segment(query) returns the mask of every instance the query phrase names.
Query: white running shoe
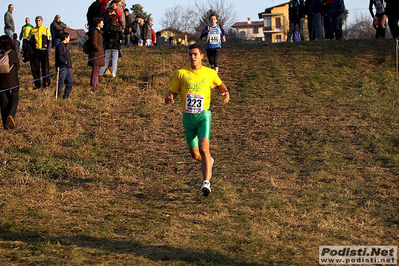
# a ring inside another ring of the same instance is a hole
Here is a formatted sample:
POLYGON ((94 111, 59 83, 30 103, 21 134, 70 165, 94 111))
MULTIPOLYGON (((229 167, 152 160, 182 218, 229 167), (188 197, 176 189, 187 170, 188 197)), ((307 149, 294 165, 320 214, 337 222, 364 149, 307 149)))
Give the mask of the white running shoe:
POLYGON ((203 196, 208 196, 210 194, 211 190, 210 186, 211 186, 210 182, 205 180, 204 182, 203 180, 203 186, 202 184, 201 191, 203 192, 203 196))

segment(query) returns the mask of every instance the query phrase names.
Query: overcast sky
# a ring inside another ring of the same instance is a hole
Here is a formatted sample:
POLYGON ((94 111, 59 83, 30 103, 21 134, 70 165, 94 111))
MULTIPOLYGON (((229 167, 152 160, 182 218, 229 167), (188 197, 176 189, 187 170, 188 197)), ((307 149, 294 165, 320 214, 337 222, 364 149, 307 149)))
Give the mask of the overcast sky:
MULTIPOLYGON (((12 3, 15 7, 13 14, 17 34, 24 24, 25 17, 30 17, 33 22, 35 17, 39 15, 43 17, 44 21, 44 26, 49 26, 57 13, 61 16, 61 20, 71 28, 78 29, 83 29, 86 23, 86 15, 87 9, 94 0, 64 0, 60 1, 50 0, 0 0, 0 9, 1 13, 0 28, 1 34, 4 34, 4 14, 7 10, 8 4, 12 3)), ((273 0, 257 0, 253 1, 233 0, 224 0, 228 3, 232 3, 239 16, 239 21, 246 21, 250 16, 252 20, 258 20, 258 13, 261 13, 265 8, 284 3, 289 1, 273 0)), ((163 16, 166 8, 170 8, 177 4, 181 4, 188 7, 188 3, 194 3, 194 0, 170 0, 166 1, 162 0, 157 0, 135 1, 125 0, 128 8, 135 4, 139 4, 143 6, 145 12, 152 13, 154 20, 154 30, 157 31, 162 29, 159 23, 163 16)), ((349 24, 355 13, 368 12, 368 0, 345 0, 346 7, 349 11, 349 24)))

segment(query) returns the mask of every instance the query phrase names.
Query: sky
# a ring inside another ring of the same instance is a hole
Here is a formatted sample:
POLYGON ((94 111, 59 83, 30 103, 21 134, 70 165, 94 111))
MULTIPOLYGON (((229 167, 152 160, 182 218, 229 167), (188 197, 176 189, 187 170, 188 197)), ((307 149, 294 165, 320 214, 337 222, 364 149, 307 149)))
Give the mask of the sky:
MULTIPOLYGON (((26 17, 30 17, 34 26, 34 18, 39 15, 43 17, 44 21, 43 25, 49 27, 56 14, 61 15, 61 20, 69 27, 75 29, 85 29, 87 9, 94 0, 65 0, 61 1, 57 0, 0 0, 0 13, 2 14, 0 22, 0 35, 4 34, 4 15, 10 3, 14 4, 14 9, 13 16, 17 34, 19 34, 26 17)), ((185 8, 195 1, 193 0, 189 1, 185 0, 147 0, 143 1, 131 0, 126 0, 127 7, 130 9, 132 5, 139 4, 143 6, 145 12, 151 13, 154 20, 154 30, 158 31, 162 29, 160 22, 164 15, 165 9, 170 8, 177 4, 182 4, 185 8)), ((228 3, 232 3, 239 16, 238 22, 247 21, 248 17, 254 21, 259 20, 258 13, 263 12, 266 8, 288 2, 288 0, 256 0, 247 2, 242 0, 224 0, 228 3)), ((349 15, 348 24, 356 13, 368 13, 368 0, 345 0, 346 7, 349 11, 349 15)), ((200 4, 209 0, 203 1, 198 0, 200 4)))

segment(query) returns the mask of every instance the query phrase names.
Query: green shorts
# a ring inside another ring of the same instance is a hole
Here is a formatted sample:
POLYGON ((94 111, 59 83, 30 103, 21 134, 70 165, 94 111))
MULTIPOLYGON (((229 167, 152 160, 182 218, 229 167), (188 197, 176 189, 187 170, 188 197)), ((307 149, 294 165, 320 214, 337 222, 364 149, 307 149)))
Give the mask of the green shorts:
POLYGON ((186 141, 190 149, 198 147, 198 139, 205 138, 210 139, 211 130, 212 122, 212 118, 211 113, 209 109, 207 109, 198 114, 194 114, 184 113, 183 116, 183 124, 185 131, 186 141))

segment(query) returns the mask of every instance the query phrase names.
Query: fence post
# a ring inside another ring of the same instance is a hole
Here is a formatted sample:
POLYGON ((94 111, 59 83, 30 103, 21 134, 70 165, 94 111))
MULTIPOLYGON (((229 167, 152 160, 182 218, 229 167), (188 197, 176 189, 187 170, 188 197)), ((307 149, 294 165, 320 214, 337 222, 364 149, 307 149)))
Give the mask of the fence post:
POLYGON ((55 98, 58 99, 58 91, 59 77, 59 67, 57 67, 57 72, 56 70, 57 74, 56 81, 55 98))

